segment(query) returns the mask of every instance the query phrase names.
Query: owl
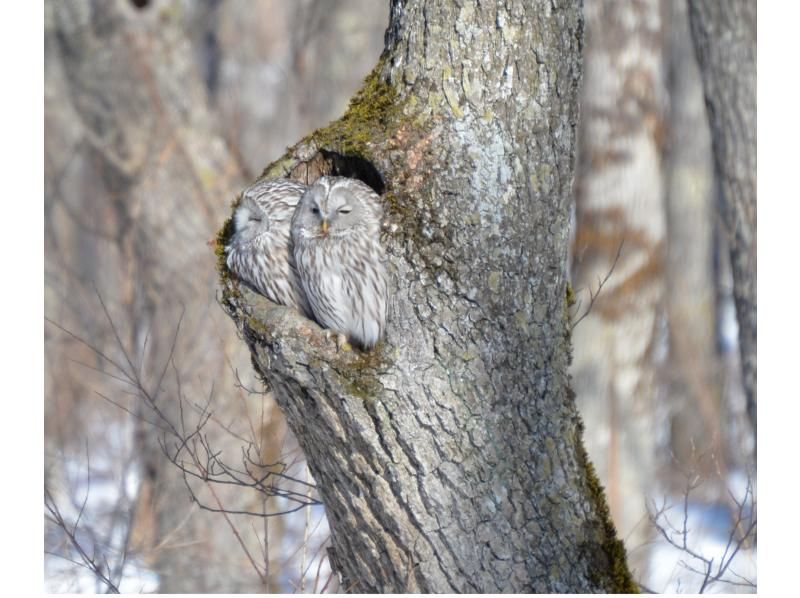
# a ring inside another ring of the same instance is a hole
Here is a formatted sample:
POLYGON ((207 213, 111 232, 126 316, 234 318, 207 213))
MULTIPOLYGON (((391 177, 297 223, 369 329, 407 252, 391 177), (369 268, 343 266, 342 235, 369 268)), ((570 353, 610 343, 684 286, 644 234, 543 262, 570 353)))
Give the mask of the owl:
POLYGON ((298 204, 292 220, 291 233, 294 257, 302 287, 305 292, 315 320, 324 327, 343 335, 355 344, 365 349, 372 348, 383 335, 386 324, 388 287, 384 262, 385 256, 380 240, 382 209, 378 195, 367 185, 355 179, 336 177, 322 177, 309 187, 298 204))
POLYGON ((233 216, 234 231, 229 243, 225 248, 227 265, 237 276, 273 302, 295 308, 308 318, 312 313, 295 269, 290 234, 292 218, 299 200, 307 190, 306 185, 287 179, 261 180, 244 191, 233 216))

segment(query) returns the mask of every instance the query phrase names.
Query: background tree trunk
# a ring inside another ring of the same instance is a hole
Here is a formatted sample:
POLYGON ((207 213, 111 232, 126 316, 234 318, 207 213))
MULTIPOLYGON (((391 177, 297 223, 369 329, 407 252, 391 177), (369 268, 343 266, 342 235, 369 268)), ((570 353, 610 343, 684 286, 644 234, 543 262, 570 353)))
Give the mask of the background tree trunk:
MULTIPOLYGON (((716 350, 716 306, 714 264, 714 181, 710 134, 699 69, 691 38, 686 0, 669 1, 665 7, 669 19, 668 35, 669 133, 665 150, 667 243, 666 264, 666 294, 669 329, 669 364, 668 373, 670 413, 670 461, 675 460, 682 466, 697 466, 708 479, 725 466, 726 459, 722 414, 721 369, 716 350)), ((685 484, 684 475, 678 475, 671 486, 679 493, 685 484)))
MULTIPOLYGON (((303 448, 324 501, 332 531, 332 560, 346 590, 375 592, 618 591, 635 590, 605 505, 605 498, 583 449, 581 425, 569 387, 570 325, 566 302, 566 258, 575 148, 582 33, 581 5, 571 1, 512 2, 490 6, 437 1, 393 0, 384 56, 341 120, 308 136, 263 174, 313 179, 322 171, 359 176, 384 193, 391 296, 387 337, 372 353, 339 352, 316 325, 288 309, 276 306, 229 279, 221 260, 223 301, 249 344, 255 366, 271 386, 303 448)), ((219 253, 231 226, 221 230, 219 253)))
MULTIPOLYGON (((226 207, 216 200, 242 184, 241 172, 213 125, 206 107, 204 88, 184 29, 190 22, 164 7, 138 11, 131 2, 47 2, 46 50, 48 54, 48 133, 49 191, 47 226, 48 257, 46 314, 112 356, 124 361, 100 306, 97 293, 107 305, 126 349, 146 380, 169 360, 176 324, 183 313, 185 327, 194 333, 178 339, 173 364, 184 380, 181 388, 171 380, 162 388, 161 407, 173 421, 179 421, 177 400, 178 391, 199 401, 213 384, 232 389, 236 380, 225 356, 236 362, 240 346, 224 317, 215 322, 215 276, 208 269, 208 240, 226 207)), ((116 431, 111 446, 123 446, 131 435, 137 486, 130 541, 123 549, 157 573, 160 592, 259 591, 258 578, 248 575, 236 540, 214 514, 202 512, 190 502, 180 472, 167 461, 159 444, 162 431, 149 423, 125 418, 121 409, 104 404, 94 393, 119 397, 112 380, 87 375, 87 370, 63 365, 64 355, 102 368, 105 364, 79 346, 48 363, 61 381, 74 378, 84 401, 94 398, 90 409, 74 411, 116 431)), ((220 414, 246 422, 248 405, 232 397, 220 414)), ((251 498, 232 492, 220 494, 230 508, 241 507, 251 498)), ((69 427, 80 444, 92 437, 92 425, 69 427)), ((131 407, 141 418, 151 420, 142 400, 131 407)), ((50 393, 63 401, 69 400, 56 383, 50 393)), ((50 461, 55 476, 67 467, 50 461)), ((51 427, 65 423, 50 417, 51 427)))
POLYGON ((755 0, 690 0, 690 20, 693 39, 701 69, 712 136, 716 173, 718 178, 720 195, 719 201, 732 267, 742 369, 748 414, 755 434, 757 423, 756 413, 757 397, 757 226, 756 67, 757 9, 755 0))
MULTIPOLYGON (((587 311, 602 279, 609 277, 587 317, 577 325, 573 334, 575 358, 572 370, 579 407, 587 424, 586 445, 607 490, 613 518, 630 551, 649 540, 645 501, 656 480, 656 453, 659 437, 657 392, 658 356, 666 345, 664 318, 664 274, 666 231, 662 156, 664 147, 667 94, 664 58, 665 38, 664 5, 660 0, 621 2, 613 0, 586 0, 587 35, 582 96, 579 159, 576 190, 576 231, 573 253, 573 278, 579 304, 577 318, 587 311)), ((641 576, 646 563, 636 560, 631 564, 641 576)))

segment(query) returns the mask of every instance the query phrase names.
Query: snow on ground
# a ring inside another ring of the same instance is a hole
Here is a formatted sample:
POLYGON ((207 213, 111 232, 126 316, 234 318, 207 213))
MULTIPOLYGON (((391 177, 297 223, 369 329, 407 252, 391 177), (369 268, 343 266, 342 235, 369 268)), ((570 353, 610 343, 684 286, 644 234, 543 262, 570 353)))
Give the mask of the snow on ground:
MULTIPOLYGON (((132 439, 133 429, 130 423, 124 420, 105 423, 102 432, 93 437, 104 439, 103 450, 91 451, 88 463, 86 454, 62 455, 53 460, 53 469, 48 476, 48 486, 57 508, 67 525, 72 529, 79 544, 90 557, 102 555, 108 558, 107 568, 116 573, 111 579, 122 593, 156 592, 159 578, 135 558, 122 559, 123 548, 127 539, 128 510, 132 508, 140 481, 132 456, 132 439)), ((83 562, 79 554, 72 546, 62 530, 49 523, 45 529, 45 548, 44 575, 44 590, 49 593, 107 593, 107 588, 88 567, 76 565, 83 562)))
MULTIPOLYGON (((734 525, 734 512, 729 504, 689 501, 686 513, 686 543, 690 550, 707 559, 713 559, 712 578, 724 563, 730 561, 719 581, 705 587, 704 593, 751 593, 755 591, 751 584, 757 583, 757 550, 753 547, 736 551, 736 534, 731 541, 731 531, 734 525)), ((655 542, 649 546, 649 569, 643 583, 648 589, 658 593, 698 593, 703 583, 704 575, 689 569, 705 571, 705 564, 684 551, 671 545, 663 536, 659 535, 655 542)), ((669 508, 661 522, 666 529, 668 523, 675 529, 669 533, 675 541, 682 544, 683 516, 684 518, 683 497, 677 496, 668 501, 669 508)), ((747 482, 744 474, 735 474, 729 478, 730 490, 737 501, 744 501, 748 505, 743 514, 744 520, 740 529, 746 528, 751 518, 752 497, 746 497, 747 482)))

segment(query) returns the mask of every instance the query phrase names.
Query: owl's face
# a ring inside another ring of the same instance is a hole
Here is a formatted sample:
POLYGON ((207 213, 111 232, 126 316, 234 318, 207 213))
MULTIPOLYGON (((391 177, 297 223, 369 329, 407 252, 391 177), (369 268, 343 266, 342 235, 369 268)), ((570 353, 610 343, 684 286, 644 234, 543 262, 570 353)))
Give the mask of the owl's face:
POLYGON ((237 239, 243 243, 247 243, 269 228, 266 219, 266 215, 258 203, 251 198, 244 198, 234 212, 234 229, 237 239))
POLYGON ((346 235, 351 231, 361 228, 363 205, 357 196, 352 193, 345 181, 338 181, 331 184, 330 179, 322 178, 305 193, 299 204, 295 216, 295 230, 310 238, 340 237, 346 235))

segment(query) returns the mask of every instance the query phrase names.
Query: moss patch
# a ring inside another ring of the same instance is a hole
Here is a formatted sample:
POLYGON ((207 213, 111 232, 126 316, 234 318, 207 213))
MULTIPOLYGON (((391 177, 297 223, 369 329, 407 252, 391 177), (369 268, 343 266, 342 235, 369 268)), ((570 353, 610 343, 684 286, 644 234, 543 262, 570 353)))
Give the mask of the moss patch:
POLYGON ((343 381, 343 386, 347 393, 367 401, 373 399, 383 388, 376 375, 379 370, 389 367, 390 361, 384 353, 387 346, 382 342, 368 352, 353 350, 343 367, 337 367, 337 364, 331 364, 343 381))
MULTIPOLYGON (((600 521, 602 535, 599 540, 600 548, 605 558, 601 560, 596 557, 597 544, 593 542, 588 543, 586 549, 592 553, 588 555, 590 562, 597 562, 599 566, 593 567, 590 573, 593 582, 599 586, 607 589, 610 593, 625 594, 632 594, 639 593, 639 587, 633 578, 628 567, 626 550, 623 543, 618 537, 608 506, 604 489, 589 458, 582 439, 584 430, 582 421, 579 421, 576 448, 579 466, 585 473, 585 478, 589 498, 600 521)), ((574 392, 570 390, 570 394, 574 397, 574 392)))
MULTIPOLYGON (((236 286, 230 276, 230 272, 227 266, 225 248, 229 240, 233 233, 233 220, 232 215, 226 219, 216 235, 214 249, 217 262, 217 269, 219 276, 220 284, 222 291, 222 304, 231 304, 231 300, 239 298, 240 295, 236 286)), ((238 205, 241 199, 241 192, 231 203, 231 212, 238 205)))
POLYGON ((566 298, 567 308, 570 309, 576 304, 577 300, 573 289, 571 284, 567 282, 566 287, 566 298))

